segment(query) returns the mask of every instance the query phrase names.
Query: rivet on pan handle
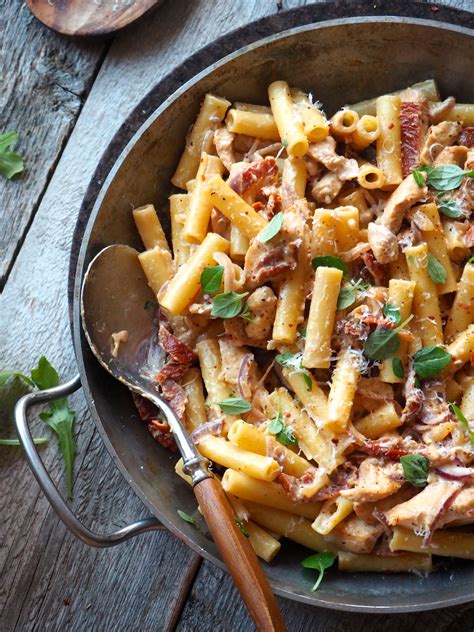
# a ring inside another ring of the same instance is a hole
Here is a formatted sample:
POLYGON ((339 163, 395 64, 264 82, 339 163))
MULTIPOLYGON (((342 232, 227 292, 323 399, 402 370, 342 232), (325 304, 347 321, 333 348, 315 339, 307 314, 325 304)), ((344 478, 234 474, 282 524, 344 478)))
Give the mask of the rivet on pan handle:
POLYGON ((91 546, 103 548, 117 545, 139 534, 158 529, 165 528, 154 518, 149 518, 138 521, 109 534, 101 535, 93 532, 83 525, 71 510, 61 496, 45 468, 34 443, 28 425, 28 411, 30 407, 67 396, 80 388, 81 384, 79 374, 70 381, 53 388, 37 391, 23 396, 17 403, 15 407, 14 416, 17 432, 28 462, 39 485, 51 505, 67 528, 81 541, 91 546))

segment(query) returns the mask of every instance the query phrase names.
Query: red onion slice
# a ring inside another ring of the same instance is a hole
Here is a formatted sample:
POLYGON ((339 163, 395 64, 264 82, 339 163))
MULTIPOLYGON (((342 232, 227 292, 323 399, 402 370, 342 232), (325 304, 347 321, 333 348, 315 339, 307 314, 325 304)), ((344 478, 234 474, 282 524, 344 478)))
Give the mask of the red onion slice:
POLYGON ((459 465, 447 465, 436 468, 436 472, 442 477, 449 480, 455 480, 462 481, 474 478, 474 467, 470 467, 459 465))

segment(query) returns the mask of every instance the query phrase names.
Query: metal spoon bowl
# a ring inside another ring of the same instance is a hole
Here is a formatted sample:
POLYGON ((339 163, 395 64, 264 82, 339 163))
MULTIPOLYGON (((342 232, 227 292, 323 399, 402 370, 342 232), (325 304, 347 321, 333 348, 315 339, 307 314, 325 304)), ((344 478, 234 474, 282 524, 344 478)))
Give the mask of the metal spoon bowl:
POLYGON ((235 515, 219 482, 208 470, 208 461, 200 455, 179 418, 165 400, 158 394, 154 377, 165 361, 165 354, 158 344, 156 325, 157 309, 145 309, 147 301, 156 302, 156 298, 148 285, 140 264, 137 251, 126 245, 113 245, 105 248, 91 261, 84 278, 81 299, 81 313, 83 328, 91 350, 102 366, 127 387, 148 399, 160 409, 174 434, 176 442, 183 458, 183 471, 191 477, 193 488, 210 531, 222 556, 228 567, 258 630, 286 630, 285 625, 274 596, 252 548, 236 523, 235 515), (127 331, 127 339, 121 342, 117 353, 113 353, 112 334, 127 331))

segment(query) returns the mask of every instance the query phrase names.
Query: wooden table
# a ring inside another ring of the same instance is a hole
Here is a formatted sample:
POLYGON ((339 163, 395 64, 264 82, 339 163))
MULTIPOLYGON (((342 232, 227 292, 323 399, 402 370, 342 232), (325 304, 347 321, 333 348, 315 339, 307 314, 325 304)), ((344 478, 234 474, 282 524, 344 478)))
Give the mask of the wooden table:
MULTIPOLYGON (((0 180, 0 257, 1 301, 0 366, 28 371, 44 352, 66 380, 77 371, 70 337, 67 298, 68 258, 75 221, 87 185, 102 154, 122 122, 152 86, 195 51, 221 35, 265 15, 307 3, 302 0, 169 0, 141 23, 107 41, 77 42, 65 39, 43 28, 19 0, 10 0, 2 9, 8 27, 3 37, 4 75, 1 131, 16 130, 21 134, 18 150, 28 165, 23 176, 13 181, 0 180)), ((252 625, 227 574, 198 556, 166 531, 150 533, 114 549, 92 550, 74 539, 52 511, 33 478, 19 449, 0 448, 0 631, 77 631, 252 630, 252 625)), ((93 424, 80 393, 70 399, 77 412, 76 435, 78 450, 75 465, 74 511, 97 532, 116 528, 148 514, 113 464, 93 424)), ((436 612, 390 616, 354 614, 318 609, 279 599, 290 631, 397 630, 473 632, 474 609, 468 605, 436 612)), ((0 392, 0 436, 11 433, 10 411, 21 386, 0 392)), ((41 452, 47 467, 62 488, 63 468, 54 439, 41 452)), ((472 8, 472 0, 450 0, 449 4, 465 9, 472 8)), ((37 419, 33 425, 35 434, 47 434, 37 419)))

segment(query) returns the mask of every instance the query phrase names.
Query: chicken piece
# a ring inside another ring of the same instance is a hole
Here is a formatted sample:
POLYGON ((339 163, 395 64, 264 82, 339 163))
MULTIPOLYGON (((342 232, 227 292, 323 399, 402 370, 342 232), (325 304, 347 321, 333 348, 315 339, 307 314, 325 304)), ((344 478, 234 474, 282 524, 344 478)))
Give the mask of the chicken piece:
POLYGON ((453 145, 458 137, 460 129, 460 124, 453 121, 443 121, 437 125, 431 126, 420 155, 420 163, 424 165, 433 165, 433 163, 444 148, 453 145))
POLYGON ((230 171, 231 167, 236 161, 233 150, 234 135, 232 132, 228 131, 226 127, 221 127, 214 131, 214 145, 215 145, 217 154, 228 171, 230 171))
POLYGON ((438 525, 439 528, 447 525, 451 527, 457 526, 461 526, 474 523, 474 485, 461 490, 455 498, 442 518, 438 525))
POLYGON ((238 388, 241 368, 245 360, 253 369, 252 372, 256 383, 256 372, 255 362, 253 354, 249 352, 247 348, 237 345, 229 339, 225 337, 221 337, 218 341, 221 356, 222 370, 220 377, 226 382, 234 388, 238 388))
POLYGON ((278 477, 278 480, 289 497, 295 502, 299 502, 313 498, 322 488, 328 484, 329 479, 323 467, 316 468, 311 466, 306 471, 302 476, 298 478, 281 472, 278 477))
POLYGON ((246 279, 246 288, 252 289, 271 279, 275 279, 285 273, 295 269, 298 261, 298 250, 301 240, 294 241, 287 243, 283 242, 279 244, 264 243, 254 238, 246 254, 244 267, 246 279))
POLYGON ((456 103, 455 97, 450 96, 441 102, 432 102, 428 104, 429 115, 429 119, 431 124, 436 124, 443 120, 447 120, 446 119, 449 113, 452 110, 456 103))
POLYGON ((392 508, 412 498, 417 493, 413 487, 409 485, 403 485, 399 490, 392 495, 375 502, 355 502, 353 506, 354 513, 361 519, 370 524, 380 524, 380 519, 378 516, 392 508))
POLYGON ((341 491, 340 495, 355 502, 375 502, 393 494, 399 490, 402 484, 396 477, 401 476, 402 471, 400 465, 391 463, 387 465, 375 458, 368 458, 363 461, 359 468, 359 477, 355 487, 351 489, 341 491))
POLYGON ((312 181, 311 194, 314 200, 323 204, 329 204, 335 199, 342 189, 343 182, 332 172, 325 173, 318 181, 312 181))
POLYGON ((399 249, 397 237, 390 229, 383 225, 370 222, 368 225, 367 239, 370 246, 375 257, 379 263, 384 264, 394 261, 398 258, 399 253, 399 249))
POLYGON ((328 534, 324 536, 324 539, 342 550, 358 553, 370 553, 373 549, 378 539, 385 529, 380 523, 376 525, 367 523, 363 520, 356 516, 351 515, 341 522, 328 534))
POLYGON ((434 162, 435 167, 446 164, 455 164, 461 167, 464 165, 468 152, 468 148, 459 144, 454 146, 446 147, 441 151, 437 157, 434 162))
POLYGON ((263 341, 269 338, 275 317, 277 298, 271 288, 267 286, 263 286, 256 289, 247 299, 247 304, 250 314, 250 318, 245 324, 245 331, 249 338, 263 341))
POLYGON ((397 234, 401 227, 405 214, 415 203, 419 202, 425 198, 428 191, 426 185, 422 186, 418 185, 412 175, 408 175, 391 195, 386 204, 381 219, 381 224, 390 230, 392 233, 397 234))
POLYGON ((463 483, 459 481, 451 481, 441 479, 427 485, 422 491, 408 501, 396 506, 384 513, 386 519, 389 526, 403 526, 425 536, 433 531, 443 519, 445 513, 456 496, 463 487, 463 483))
POLYGON ((237 193, 241 195, 252 187, 257 188, 261 188, 266 185, 273 183, 279 172, 275 157, 267 157, 263 159, 259 159, 249 163, 233 163, 228 182, 229 186, 237 193))
POLYGON ((353 179, 358 176, 359 168, 357 161, 352 158, 347 158, 336 153, 336 140, 331 136, 327 136, 324 140, 317 143, 310 144, 308 152, 309 156, 318 162, 322 163, 329 171, 334 173, 340 181, 345 181, 353 179))

